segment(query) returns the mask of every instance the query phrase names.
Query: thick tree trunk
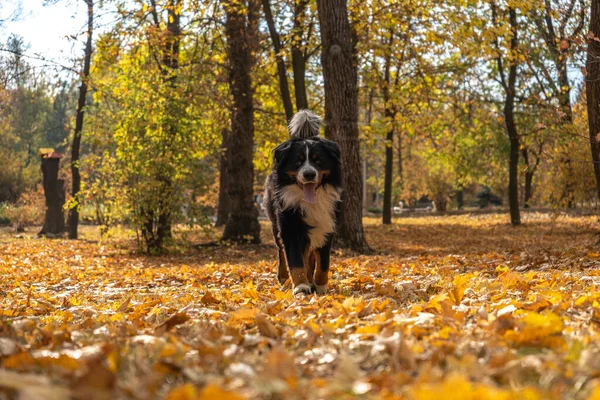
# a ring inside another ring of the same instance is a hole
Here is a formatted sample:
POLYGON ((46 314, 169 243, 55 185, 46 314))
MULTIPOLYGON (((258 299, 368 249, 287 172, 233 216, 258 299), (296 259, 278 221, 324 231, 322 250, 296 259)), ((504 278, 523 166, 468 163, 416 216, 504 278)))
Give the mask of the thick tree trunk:
POLYGON ((88 12, 88 29, 85 49, 84 64, 79 91, 79 95, 76 113, 76 120, 71 152, 72 196, 75 200, 75 204, 70 207, 68 217, 68 235, 69 239, 78 239, 79 210, 80 202, 81 178, 79 168, 79 164, 81 141, 81 136, 83 128, 86 98, 88 87, 88 80, 90 72, 92 49, 93 19, 93 0, 85 0, 88 12))
POLYGON ((306 66, 307 58, 303 49, 303 40, 302 33, 304 29, 303 17, 309 0, 296 0, 294 11, 294 20, 292 40, 292 65, 294 77, 294 86, 296 105, 297 110, 305 109, 309 108, 305 79, 306 73, 306 66))
POLYGON ((229 137, 229 133, 227 129, 222 129, 222 140, 219 173, 219 193, 217 215, 215 226, 218 227, 225 225, 230 211, 230 204, 228 192, 229 183, 229 179, 227 171, 227 159, 226 154, 228 145, 226 144, 229 137))
POLYGON ((590 143, 598 194, 598 199, 600 199, 600 0, 592 0, 591 7, 591 12, 586 69, 587 73, 586 78, 586 89, 589 129, 590 143))
POLYGON ((362 184, 358 128, 357 60, 354 54, 351 29, 348 17, 347 2, 343 0, 318 0, 317 3, 322 43, 322 63, 325 88, 325 136, 339 143, 342 152, 344 191, 342 198, 342 208, 337 237, 340 245, 361 252, 370 251, 365 239, 362 222, 362 184))
POLYGON ((256 39, 253 35, 257 34, 252 27, 255 21, 251 21, 249 8, 237 1, 223 1, 226 14, 226 24, 225 28, 227 41, 229 64, 230 69, 229 73, 230 91, 232 96, 231 133, 228 141, 227 156, 227 167, 229 178, 229 195, 231 208, 222 239, 238 242, 260 243, 260 226, 258 222, 258 213, 253 200, 254 167, 253 162, 254 128, 253 91, 251 82, 252 54, 252 45, 256 39))
POLYGON ((263 10, 273 45, 273 46, 277 68, 280 91, 283 103, 287 121, 289 122, 293 116, 293 107, 287 77, 285 61, 282 54, 283 51, 279 34, 277 31, 272 13, 270 0, 262 0, 263 10))

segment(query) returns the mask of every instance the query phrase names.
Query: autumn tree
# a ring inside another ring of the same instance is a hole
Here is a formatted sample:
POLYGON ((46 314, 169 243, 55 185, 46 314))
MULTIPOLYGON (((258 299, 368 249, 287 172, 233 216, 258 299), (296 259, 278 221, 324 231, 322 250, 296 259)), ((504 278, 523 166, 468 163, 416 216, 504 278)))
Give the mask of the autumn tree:
POLYGON ((253 51, 256 45, 258 30, 257 0, 239 1, 224 1, 222 3, 226 14, 225 31, 227 39, 227 47, 230 91, 232 99, 231 110, 231 128, 227 142, 226 158, 229 183, 228 191, 230 206, 229 214, 223 235, 223 240, 230 240, 238 242, 260 242, 260 226, 257 218, 258 214, 253 200, 254 194, 254 166, 252 161, 254 142, 254 115, 253 92, 251 74, 253 63, 253 51))
MULTIPOLYGON (((285 34, 287 40, 283 40, 277 26, 277 20, 270 0, 261 0, 266 21, 273 48, 274 55, 277 68, 277 75, 281 97, 287 120, 290 120, 294 112, 291 90, 288 81, 286 54, 291 54, 291 61, 296 111, 309 108, 306 80, 307 63, 318 47, 311 48, 310 43, 313 36, 314 28, 313 16, 307 15, 310 8, 309 0, 291 0, 289 10, 292 15, 291 27, 285 34), (285 47, 289 43, 289 49, 285 47)), ((288 19, 287 13, 282 12, 284 19, 288 19)), ((285 3, 281 2, 282 8, 285 3)))
POLYGON ((586 70, 586 89, 588 118, 590 143, 598 194, 598 198, 600 198, 600 0, 592 0, 591 7, 591 14, 588 38, 588 44, 586 70))
POLYGON ((317 0, 322 45, 321 56, 325 86, 325 133, 326 137, 339 143, 341 148, 343 169, 343 179, 345 190, 342 199, 342 207, 337 237, 341 245, 360 252, 365 252, 369 250, 363 231, 362 218, 362 185, 358 123, 357 59, 355 54, 346 1, 342 0, 317 0))
POLYGON ((84 55, 84 62, 79 90, 79 94, 77 106, 75 126, 71 148, 72 201, 69 208, 68 223, 68 233, 69 239, 78 239, 78 233, 79 216, 80 202, 81 180, 79 161, 80 157, 81 139, 84 121, 85 110, 92 54, 92 40, 94 16, 93 0, 84 0, 87 7, 87 14, 88 18, 87 25, 86 41, 84 55))
POLYGON ((578 39, 585 26, 586 18, 586 10, 585 1, 579 0, 544 0, 543 5, 539 2, 539 8, 534 6, 531 12, 537 28, 541 36, 556 70, 555 78, 542 62, 536 63, 536 69, 542 70, 540 74, 547 80, 546 88, 553 92, 559 103, 559 121, 572 122, 573 118, 571 99, 571 86, 568 74, 568 64, 572 57, 575 48, 574 44, 578 39))
MULTIPOLYGON (((501 50, 500 39, 497 35, 494 40, 494 44, 498 52, 496 59, 497 72, 500 84, 505 93, 503 109, 504 122, 510 145, 509 168, 509 177, 508 192, 511 224, 514 226, 520 225, 520 216, 518 190, 518 177, 519 155, 520 148, 518 131, 514 112, 515 106, 518 65, 518 33, 517 12, 515 8, 509 6, 507 10, 508 18, 508 29, 509 43, 505 56, 501 50)), ((494 26, 498 27, 499 14, 500 10, 496 4, 491 2, 492 22, 494 26)))

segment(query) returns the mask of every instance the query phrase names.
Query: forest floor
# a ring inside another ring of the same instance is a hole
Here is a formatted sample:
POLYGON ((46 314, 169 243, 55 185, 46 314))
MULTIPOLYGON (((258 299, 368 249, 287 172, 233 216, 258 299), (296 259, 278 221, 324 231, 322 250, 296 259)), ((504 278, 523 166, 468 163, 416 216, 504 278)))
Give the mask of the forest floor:
MULTIPOLYGON (((184 248, 172 255, 152 257, 136 254, 132 238, 99 240, 97 227, 83 227, 81 241, 34 239, 29 232, 19 239, 5 230, 0 233, 0 398, 59 399, 72 397, 84 399, 153 398, 186 399, 293 398, 481 399, 600 399, 600 249, 598 245, 598 218, 526 213, 523 227, 511 228, 506 215, 403 218, 386 227, 373 219, 365 219, 367 237, 376 254, 364 256, 337 250, 334 254, 329 294, 296 297, 276 282, 275 247, 263 222, 263 245, 184 248)), ((215 233, 192 237, 209 242, 215 233)))

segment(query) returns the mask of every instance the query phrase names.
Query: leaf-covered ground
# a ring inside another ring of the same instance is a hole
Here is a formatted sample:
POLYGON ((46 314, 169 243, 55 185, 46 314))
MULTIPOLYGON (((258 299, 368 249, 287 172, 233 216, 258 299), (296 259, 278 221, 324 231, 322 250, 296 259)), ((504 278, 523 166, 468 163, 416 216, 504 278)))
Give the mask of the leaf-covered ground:
POLYGON ((125 398, 146 399, 329 398, 472 399, 600 399, 600 256, 597 245, 597 217, 568 217, 526 213, 523 228, 509 228, 504 215, 404 218, 387 227, 366 219, 367 236, 377 255, 359 256, 337 251, 334 257, 328 296, 293 297, 289 289, 279 287, 275 277, 275 251, 264 224, 264 246, 203 247, 178 255, 150 257, 135 254, 128 240, 99 241, 93 228, 83 230, 89 239, 78 241, 14 238, 4 231, 0 238, 0 399, 125 398))

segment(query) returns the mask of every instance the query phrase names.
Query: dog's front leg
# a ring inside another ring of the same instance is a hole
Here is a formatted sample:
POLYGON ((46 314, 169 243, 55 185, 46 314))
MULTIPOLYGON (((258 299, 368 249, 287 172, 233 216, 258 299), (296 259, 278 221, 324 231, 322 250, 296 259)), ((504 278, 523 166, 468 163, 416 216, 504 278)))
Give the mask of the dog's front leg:
POLYGON ((317 250, 316 266, 315 271, 315 277, 314 281, 317 294, 325 294, 327 291, 328 280, 330 261, 330 256, 333 238, 331 235, 323 248, 317 250))
POLYGON ((307 278, 307 271, 305 261, 305 248, 306 244, 305 241, 297 241, 287 242, 284 239, 288 267, 293 285, 293 293, 298 294, 302 293, 307 294, 311 294, 313 290, 307 278))

